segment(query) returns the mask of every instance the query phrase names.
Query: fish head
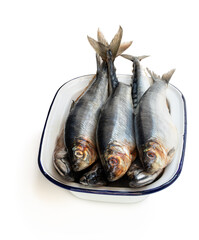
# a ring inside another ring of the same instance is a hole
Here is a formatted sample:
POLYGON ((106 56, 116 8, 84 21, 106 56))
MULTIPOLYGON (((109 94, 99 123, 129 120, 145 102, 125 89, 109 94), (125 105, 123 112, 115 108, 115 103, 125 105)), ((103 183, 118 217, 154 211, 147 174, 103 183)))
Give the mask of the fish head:
POLYGON ((104 167, 107 177, 108 180, 111 181, 115 181, 122 177, 125 174, 129 167, 132 161, 132 155, 127 147, 121 144, 114 142, 115 143, 110 143, 106 150, 106 151, 103 157, 104 161, 104 167))
POLYGON ((71 156, 72 167, 74 171, 80 171, 86 168, 92 164, 96 160, 97 156, 97 153, 94 144, 90 143, 92 142, 84 138, 79 138, 75 140, 75 141, 72 148, 72 158, 71 156))
POLYGON ((80 183, 87 186, 101 186, 106 185, 106 183, 103 172, 102 171, 104 170, 97 168, 99 169, 92 169, 88 172, 83 175, 80 179, 80 183))
POLYGON ((141 160, 146 171, 152 174, 162 169, 166 166, 167 160, 167 154, 164 148, 161 144, 156 141, 149 141, 144 147, 141 154, 141 160))
POLYGON ((74 176, 72 171, 71 166, 67 158, 66 157, 62 158, 59 158, 55 156, 54 159, 54 165, 59 174, 64 177, 67 181, 74 181, 74 176))

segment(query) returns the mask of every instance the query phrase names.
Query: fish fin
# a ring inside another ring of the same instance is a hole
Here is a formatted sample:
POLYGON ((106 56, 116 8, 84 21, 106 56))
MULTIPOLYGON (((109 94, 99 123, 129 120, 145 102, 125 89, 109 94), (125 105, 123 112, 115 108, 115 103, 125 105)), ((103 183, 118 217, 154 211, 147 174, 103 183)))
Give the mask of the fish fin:
POLYGON ((107 46, 106 46, 100 42, 99 42, 88 36, 87 37, 89 42, 96 52, 96 53, 100 55, 103 60, 106 60, 106 54, 108 49, 107 46))
POLYGON ((166 103, 169 113, 171 113, 170 104, 168 100, 169 99, 166 99, 166 103))
POLYGON ((147 68, 146 68, 148 72, 154 81, 154 82, 157 81, 163 81, 167 83, 168 84, 172 76, 175 71, 175 69, 173 69, 166 73, 162 75, 162 78, 161 76, 156 74, 147 68))
POLYGON ((121 55, 126 49, 130 47, 133 41, 131 41, 127 42, 121 43, 117 53, 116 57, 121 55))
POLYGON ((102 59, 99 54, 96 54, 97 70, 98 73, 101 69, 102 63, 103 63, 102 59))
POLYGON ((84 89, 82 92, 77 98, 74 102, 76 103, 82 96, 87 90, 91 85, 96 77, 96 74, 95 74, 92 79, 91 79, 89 83, 84 89))
POLYGON ((143 56, 139 56, 137 57, 139 61, 140 61, 150 56, 151 55, 141 55, 143 56))
POLYGON ((69 112, 71 112, 75 105, 75 101, 73 99, 71 105, 69 112))
POLYGON ((140 61, 145 58, 149 57, 149 55, 135 56, 130 55, 126 54, 122 54, 121 56, 127 59, 132 61, 139 60, 140 61))
POLYGON ((96 53, 100 55, 102 59, 106 61, 107 59, 107 51, 110 50, 111 50, 112 54, 112 57, 113 61, 114 61, 116 57, 122 54, 125 50, 131 46, 132 42, 132 41, 121 43, 122 36, 123 34, 123 30, 121 26, 120 25, 118 32, 117 32, 109 45, 103 34, 98 27, 97 37, 98 41, 97 41, 92 38, 88 36, 87 37, 89 42, 96 52, 96 53))
POLYGON ((109 45, 103 34, 98 27, 97 38, 99 43, 100 42, 106 46, 110 46, 109 45))
POLYGON ((161 79, 161 77, 147 68, 146 69, 153 80, 154 82, 162 80, 161 79))
POLYGON ((118 31, 112 40, 109 47, 110 47, 110 49, 112 53, 113 59, 115 59, 119 48, 120 46, 121 41, 123 33, 123 30, 121 26, 120 26, 118 31))
POLYGON ((121 54, 122 57, 127 59, 131 61, 134 61, 135 57, 131 55, 125 54, 121 54))
POLYGON ((173 69, 168 72, 162 75, 162 80, 166 81, 168 83, 170 80, 175 71, 175 69, 173 69))
POLYGON ((167 156, 172 156, 175 152, 175 148, 173 146, 172 150, 171 148, 167 154, 167 156))

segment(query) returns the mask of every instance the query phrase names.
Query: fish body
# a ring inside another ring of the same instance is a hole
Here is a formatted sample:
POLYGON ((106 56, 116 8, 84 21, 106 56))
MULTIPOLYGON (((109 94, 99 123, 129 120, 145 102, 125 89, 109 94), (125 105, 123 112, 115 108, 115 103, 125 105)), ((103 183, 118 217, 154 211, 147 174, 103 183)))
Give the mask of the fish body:
MULTIPOLYGON (((110 55, 109 57, 108 64, 110 84, 110 88, 111 94, 101 112, 98 124, 97 133, 97 143, 98 149, 102 164, 105 170, 107 177, 109 181, 114 181, 120 178, 125 174, 134 158, 135 140, 133 130, 133 104, 131 95, 132 91, 132 87, 118 81, 115 73, 115 69, 110 55)), ((108 54, 111 54, 110 50, 108 54)))
POLYGON ((127 43, 120 46, 123 31, 121 26, 109 45, 100 31, 98 31, 98 42, 92 38, 88 37, 88 41, 95 50, 98 56, 97 61, 97 74, 93 80, 84 92, 78 99, 75 103, 70 113, 66 122, 65 129, 65 143, 68 150, 71 163, 74 171, 80 171, 86 168, 96 161, 98 155, 96 147, 96 128, 100 110, 106 101, 109 93, 108 88, 108 78, 107 55, 107 49, 111 48, 114 53, 114 60, 117 55, 119 50, 119 55, 130 46, 132 42, 127 43))
POLYGON ((82 177, 80 178, 79 182, 84 185, 87 186, 102 186, 107 185, 107 183, 104 171, 102 166, 100 162, 101 161, 97 161, 88 172, 84 173, 82 177))
POLYGON ((145 55, 136 57, 131 55, 123 54, 121 56, 132 61, 133 63, 133 77, 132 75, 133 81, 133 92, 132 90, 133 103, 135 109, 140 101, 140 100, 143 95, 148 89, 152 84, 152 80, 148 75, 146 70, 142 65, 140 62, 140 61, 149 56, 145 55))
POLYGON ((67 148, 69 153, 69 157, 74 171, 80 171, 86 168, 96 161, 97 157, 96 143, 95 139, 96 129, 98 119, 101 107, 103 106, 108 97, 108 84, 107 65, 105 61, 100 64, 98 62, 98 70, 96 75, 93 79, 90 85, 80 98, 75 102, 73 107, 68 116, 65 127, 65 144, 67 148))
POLYGON ((65 129, 65 143, 69 153, 69 155, 72 165, 74 171, 80 171, 86 168, 96 161, 97 157, 97 152, 95 138, 96 140, 96 131, 97 123, 100 111, 102 107, 107 99, 108 95, 108 85, 107 60, 106 51, 110 48, 114 53, 114 60, 119 52, 120 54, 130 46, 131 42, 124 44, 120 47, 123 30, 122 30, 121 26, 109 45, 100 31, 98 31, 98 42, 88 36, 88 40, 93 48, 94 48, 98 56, 97 61, 97 73, 95 77, 91 83, 84 92, 78 99, 75 103, 70 113, 66 122, 65 129), (98 61, 101 57, 102 62, 98 61))
POLYGON ((56 141, 56 143, 53 155, 53 162, 54 166, 58 173, 68 181, 73 181, 75 180, 71 165, 69 160, 68 157, 67 149, 65 148, 64 139, 64 128, 62 128, 60 133, 56 141))
POLYGON ((163 75, 162 78, 153 73, 149 71, 155 83, 146 91, 142 97, 138 106, 135 112, 135 128, 136 144, 139 152, 139 156, 142 163, 146 171, 150 173, 154 173, 166 167, 170 163, 174 156, 177 148, 178 142, 178 135, 177 130, 174 124, 168 109, 166 97, 166 92, 168 85, 168 83, 174 71, 171 71, 163 75))

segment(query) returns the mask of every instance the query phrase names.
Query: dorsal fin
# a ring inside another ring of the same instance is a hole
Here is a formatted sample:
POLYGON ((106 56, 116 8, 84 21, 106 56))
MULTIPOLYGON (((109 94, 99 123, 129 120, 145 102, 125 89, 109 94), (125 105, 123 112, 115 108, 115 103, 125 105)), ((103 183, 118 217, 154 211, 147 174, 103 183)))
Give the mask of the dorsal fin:
POLYGON ((148 69, 150 68, 146 68, 150 76, 152 77, 153 81, 156 81, 161 80, 161 77, 155 73, 150 70, 148 69))
POLYGON ((175 71, 175 69, 173 69, 168 72, 162 75, 162 80, 167 81, 165 82, 169 82, 171 78, 175 71))
POLYGON ((166 73, 162 75, 162 77, 153 72, 147 68, 147 70, 150 75, 154 81, 163 81, 167 83, 168 84, 172 76, 175 71, 175 69, 173 69, 166 73))

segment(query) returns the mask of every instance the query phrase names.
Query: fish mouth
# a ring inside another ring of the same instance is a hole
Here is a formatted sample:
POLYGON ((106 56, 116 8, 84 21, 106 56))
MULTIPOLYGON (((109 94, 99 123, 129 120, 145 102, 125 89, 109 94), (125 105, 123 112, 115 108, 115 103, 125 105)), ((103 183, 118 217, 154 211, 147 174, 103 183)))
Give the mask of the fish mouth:
POLYGON ((132 161, 133 157, 128 148, 125 146, 115 142, 114 142, 110 144, 109 144, 104 155, 104 167, 106 174, 108 180, 112 182, 117 180, 123 176, 127 171, 132 161))
POLYGON ((86 160, 78 159, 79 160, 76 159, 72 165, 73 170, 76 172, 81 171, 85 169, 90 166, 89 162, 84 161, 86 160))
POLYGON ((162 169, 166 166, 167 156, 165 149, 157 142, 153 142, 152 141, 148 142, 142 154, 142 161, 145 171, 152 174, 162 169))
POLYGON ((149 151, 148 151, 144 153, 143 159, 143 163, 144 167, 147 172, 151 173, 155 170, 152 169, 154 168, 153 166, 155 162, 157 157, 155 152, 149 151))
POLYGON ((54 164, 55 168, 61 176, 62 176, 68 181, 74 181, 75 179, 74 180, 74 175, 72 171, 71 167, 69 163, 66 159, 62 158, 57 159, 59 158, 55 159, 54 160, 54 164))
POLYGON ((80 183, 86 186, 88 185, 88 182, 86 176, 82 176, 79 181, 80 183))
POLYGON ((96 175, 91 173, 92 174, 88 174, 84 175, 81 177, 79 182, 84 185, 87 186, 101 186, 106 185, 106 184, 105 180, 101 179, 101 177, 97 176, 96 175))
POLYGON ((125 173, 124 171, 122 174, 122 170, 121 172, 120 170, 118 174, 118 170, 117 172, 108 172, 107 174, 107 178, 109 182, 112 182, 117 180, 121 178, 125 173))
POLYGON ((97 158, 97 153, 94 144, 90 143, 92 142, 84 138, 76 138, 72 148, 72 155, 71 157, 72 167, 74 171, 79 171, 83 170, 88 167, 93 163, 95 162, 97 158))
MULTIPOLYGON (((125 159, 121 158, 121 156, 116 156, 110 155, 106 162, 106 165, 105 170, 107 177, 107 179, 111 182, 118 180, 120 178, 127 172, 128 168, 125 164, 125 159)), ((129 165, 130 167, 130 164, 129 165)))

